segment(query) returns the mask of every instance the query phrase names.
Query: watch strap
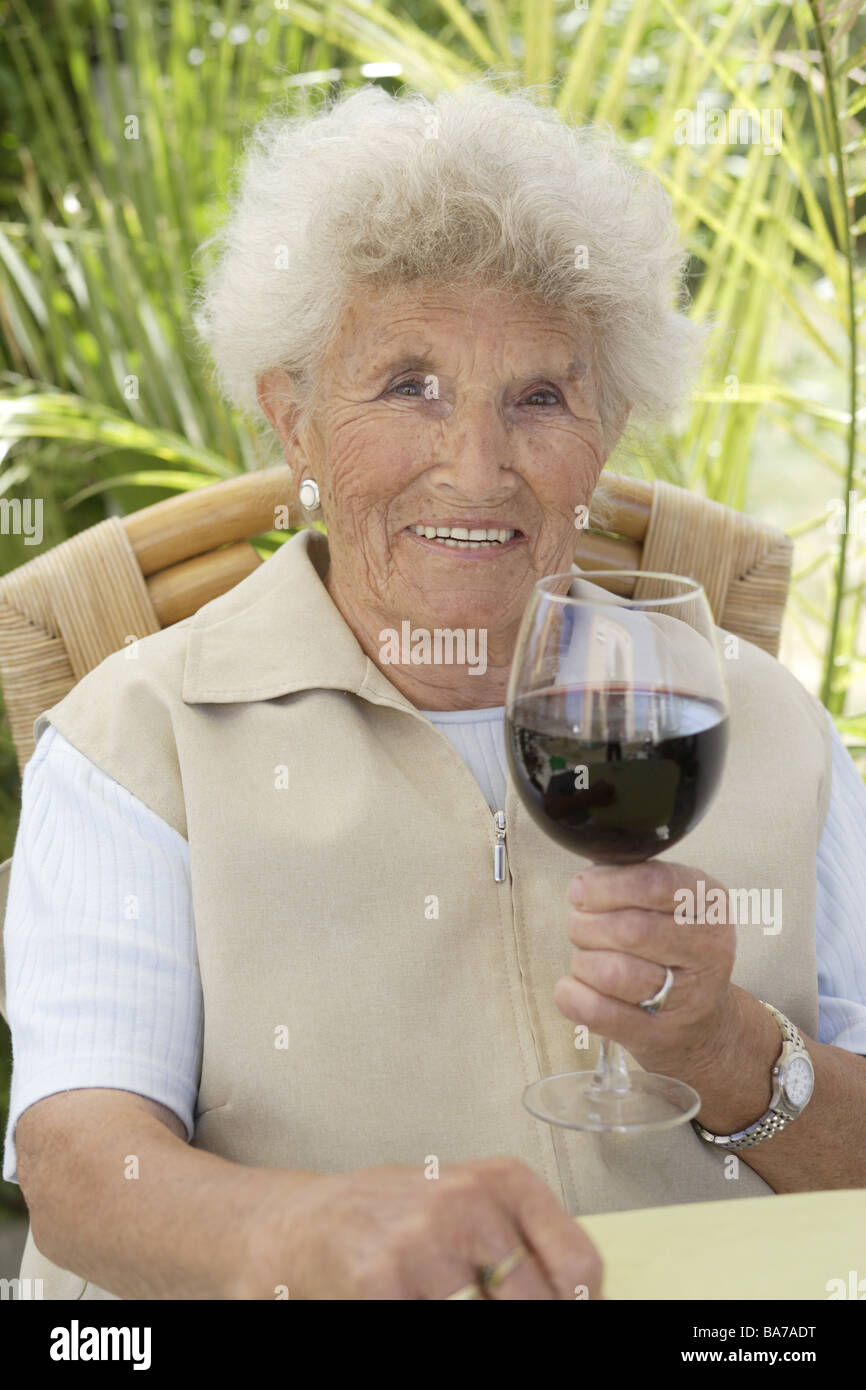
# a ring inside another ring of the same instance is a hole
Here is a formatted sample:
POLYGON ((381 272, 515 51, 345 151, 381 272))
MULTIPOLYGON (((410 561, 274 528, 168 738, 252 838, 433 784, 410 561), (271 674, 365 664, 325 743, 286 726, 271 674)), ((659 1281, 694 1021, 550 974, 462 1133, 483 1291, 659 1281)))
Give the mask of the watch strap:
POLYGON ((751 1147, 776 1134, 789 1123, 790 1117, 772 1109, 758 1121, 744 1130, 729 1136, 715 1136, 694 1120, 692 1122, 699 1135, 707 1142, 727 1151, 735 1151, 751 1147))
MULTIPOLYGON (((714 1135, 695 1119, 690 1122, 702 1139, 715 1146, 731 1152, 751 1147, 778 1133, 795 1117, 771 1106, 757 1121, 743 1130, 729 1135, 714 1135)), ((775 1070, 787 1045, 793 1043, 795 1050, 808 1054, 801 1035, 793 1023, 784 1015, 764 1000, 758 1000, 774 1016, 783 1038, 782 1049, 774 1065, 775 1070)))
POLYGON ((793 1043, 799 1051, 807 1051, 801 1035, 794 1024, 783 1014, 773 1006, 765 1001, 758 1000, 774 1016, 782 1034, 784 1041, 793 1043))

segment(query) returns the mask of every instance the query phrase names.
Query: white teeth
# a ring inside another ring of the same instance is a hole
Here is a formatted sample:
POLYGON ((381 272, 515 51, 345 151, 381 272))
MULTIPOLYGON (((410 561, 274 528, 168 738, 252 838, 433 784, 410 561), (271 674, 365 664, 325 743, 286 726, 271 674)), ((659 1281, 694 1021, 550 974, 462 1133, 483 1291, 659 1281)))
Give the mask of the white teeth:
POLYGON ((441 527, 435 528, 431 525, 415 524, 408 528, 411 532, 426 539, 441 541, 450 546, 460 546, 464 548, 477 548, 506 543, 515 537, 516 531, 509 529, 485 528, 441 527))

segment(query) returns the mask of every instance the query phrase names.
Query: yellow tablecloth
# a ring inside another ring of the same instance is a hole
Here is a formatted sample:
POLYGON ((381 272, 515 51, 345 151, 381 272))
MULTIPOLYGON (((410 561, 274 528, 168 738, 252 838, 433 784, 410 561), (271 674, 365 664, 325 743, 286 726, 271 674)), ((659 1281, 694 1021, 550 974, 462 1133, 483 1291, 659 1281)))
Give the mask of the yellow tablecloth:
POLYGON ((859 1189, 706 1202, 582 1217, 578 1219, 599 1249, 605 1263, 604 1296, 609 1299, 830 1299, 832 1292, 838 1297, 866 1299, 866 1189, 859 1189))

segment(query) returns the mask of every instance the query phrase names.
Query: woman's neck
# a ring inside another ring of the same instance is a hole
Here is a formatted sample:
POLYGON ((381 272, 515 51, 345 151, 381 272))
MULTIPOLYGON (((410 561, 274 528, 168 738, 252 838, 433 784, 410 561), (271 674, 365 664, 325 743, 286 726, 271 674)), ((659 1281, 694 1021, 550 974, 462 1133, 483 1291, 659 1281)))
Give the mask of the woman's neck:
POLYGON ((417 627, 406 619, 389 621, 357 604, 337 586, 331 585, 332 573, 330 569, 324 580, 330 596, 365 653, 398 691, 420 710, 441 711, 498 707, 505 704, 516 631, 493 631, 488 628, 437 627, 432 629, 417 627))

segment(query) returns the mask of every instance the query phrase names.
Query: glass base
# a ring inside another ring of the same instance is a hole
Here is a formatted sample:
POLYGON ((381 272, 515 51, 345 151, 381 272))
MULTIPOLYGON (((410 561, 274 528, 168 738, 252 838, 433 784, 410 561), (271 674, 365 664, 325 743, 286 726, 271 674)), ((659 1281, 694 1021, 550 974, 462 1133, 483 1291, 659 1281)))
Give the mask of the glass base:
POLYGON ((573 1129, 595 1132, 642 1132, 668 1129, 692 1119, 700 1109, 701 1097, 692 1087, 676 1079, 660 1074, 641 1072, 629 1072, 629 1090, 602 1089, 597 1085, 595 1071, 578 1071, 542 1078, 530 1085, 523 1094, 523 1105, 535 1116, 551 1124, 573 1129))

